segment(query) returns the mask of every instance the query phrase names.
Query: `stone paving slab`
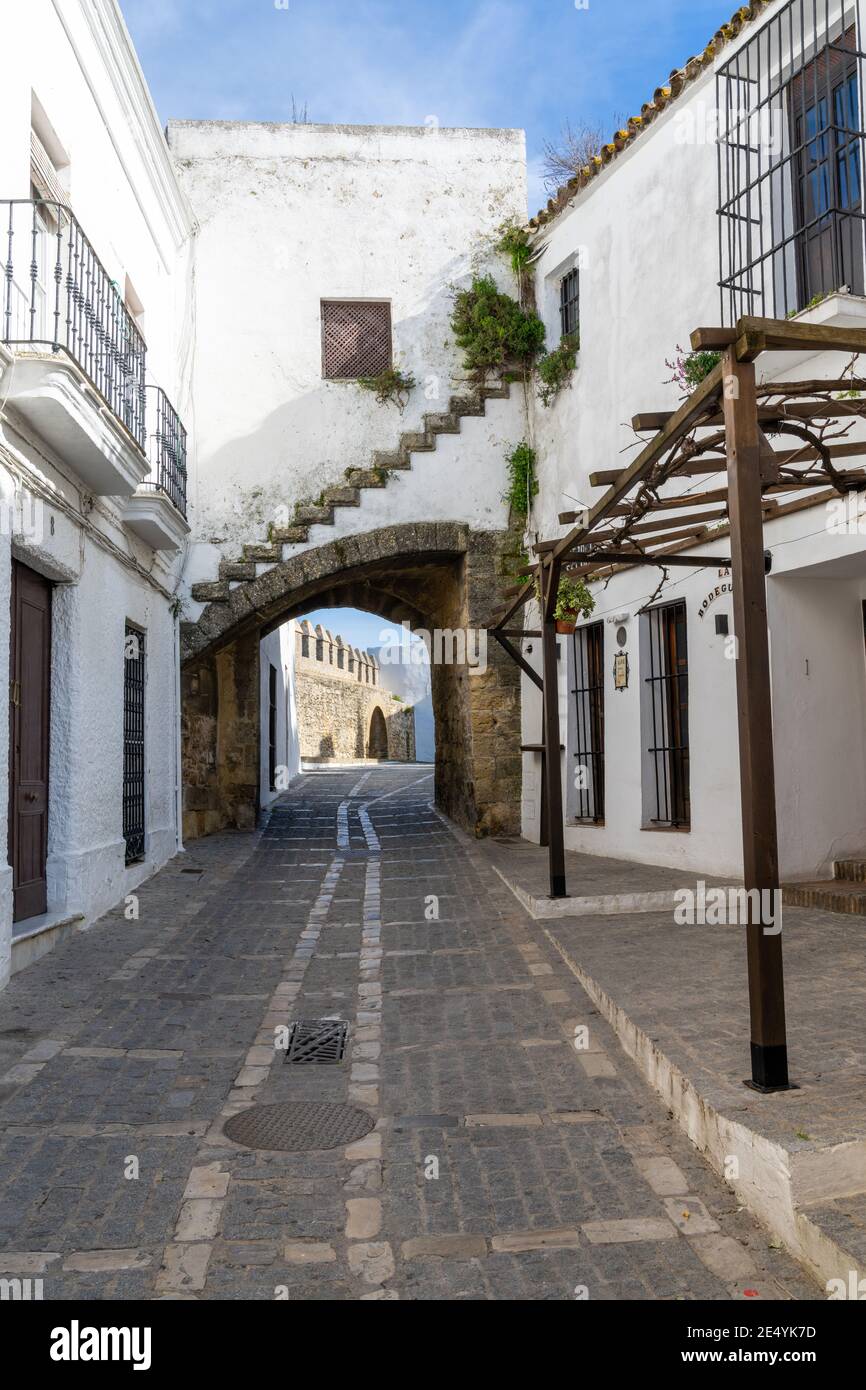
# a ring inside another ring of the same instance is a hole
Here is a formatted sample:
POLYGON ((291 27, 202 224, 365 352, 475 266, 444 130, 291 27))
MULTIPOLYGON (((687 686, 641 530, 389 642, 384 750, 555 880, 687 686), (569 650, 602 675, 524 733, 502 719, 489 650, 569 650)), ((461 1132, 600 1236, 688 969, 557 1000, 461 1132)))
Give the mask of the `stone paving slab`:
POLYGON ((138 921, 114 912, 15 978, 0 1000, 0 1054, 8 1080, 0 1083, 0 1261, 44 1266, 44 1297, 104 1300, 155 1298, 256 1300, 727 1299, 742 1297, 747 1278, 768 1297, 810 1299, 822 1291, 767 1237, 675 1128, 538 924, 527 916, 472 842, 459 837, 435 811, 416 768, 364 768, 307 774, 277 804, 261 833, 203 840, 141 888, 138 921), (375 1128, 358 1142, 335 1150, 298 1153, 244 1149, 222 1133, 226 1118, 249 1105, 302 1100, 344 1102, 367 1111, 375 1128), (289 1020, 334 1015, 350 1023, 346 1057, 336 1066, 288 1065, 274 1042, 289 1020), (691 1231, 681 1212, 686 1201, 700 1220, 691 1231))

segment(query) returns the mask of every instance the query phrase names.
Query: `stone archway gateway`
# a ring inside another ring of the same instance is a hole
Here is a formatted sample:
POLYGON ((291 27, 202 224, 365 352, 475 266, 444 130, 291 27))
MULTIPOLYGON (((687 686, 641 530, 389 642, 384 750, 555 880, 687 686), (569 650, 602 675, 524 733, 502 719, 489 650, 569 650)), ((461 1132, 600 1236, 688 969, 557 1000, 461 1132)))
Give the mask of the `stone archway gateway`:
POLYGON ((349 606, 379 614, 386 622, 430 633, 433 643, 431 678, 436 727, 435 793, 437 805, 461 826, 475 833, 513 833, 519 829, 520 763, 519 672, 497 645, 475 647, 475 634, 481 630, 500 589, 499 558, 508 533, 473 530, 463 523, 417 523, 377 529, 307 549, 231 588, 224 599, 207 604, 196 622, 181 627, 184 836, 189 839, 225 828, 253 828, 259 807, 259 641, 267 632, 317 606, 349 606))

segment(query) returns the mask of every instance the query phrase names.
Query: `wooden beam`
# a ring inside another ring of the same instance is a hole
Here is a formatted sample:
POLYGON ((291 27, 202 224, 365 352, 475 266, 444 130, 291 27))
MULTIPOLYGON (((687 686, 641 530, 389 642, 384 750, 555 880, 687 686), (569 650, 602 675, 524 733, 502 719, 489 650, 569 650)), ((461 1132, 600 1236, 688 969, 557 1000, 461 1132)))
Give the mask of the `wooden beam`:
POLYGON ((784 320, 745 316, 739 319, 736 327, 737 341, 737 355, 740 360, 740 343, 745 337, 759 339, 762 344, 761 350, 794 351, 806 349, 840 351, 857 354, 866 352, 866 329, 848 328, 807 323, 800 320, 784 320))
POLYGON ((690 343, 693 351, 708 350, 720 350, 730 346, 736 342, 738 335, 737 330, 731 328, 709 327, 702 327, 693 331, 690 336, 690 343))
POLYGON ((560 563, 552 557, 541 571, 540 581, 542 590, 543 726, 544 755, 546 762, 545 795, 548 844, 549 888, 551 898, 561 898, 567 895, 565 862, 560 741, 559 688, 557 640, 554 612, 560 576, 560 563))
POLYGON ((736 381, 737 391, 725 394, 734 621, 736 640, 736 673, 745 889, 770 894, 766 913, 749 898, 746 927, 750 1010, 752 1084, 763 1091, 788 1088, 788 1070, 781 938, 780 895, 777 840, 771 690, 766 595, 759 437, 754 365, 739 359, 739 344, 725 351, 724 374, 736 381))
POLYGON ((543 681, 537 672, 526 660, 520 651, 509 641, 507 636, 500 630, 490 629, 491 634, 520 668, 539 689, 543 689, 543 681))

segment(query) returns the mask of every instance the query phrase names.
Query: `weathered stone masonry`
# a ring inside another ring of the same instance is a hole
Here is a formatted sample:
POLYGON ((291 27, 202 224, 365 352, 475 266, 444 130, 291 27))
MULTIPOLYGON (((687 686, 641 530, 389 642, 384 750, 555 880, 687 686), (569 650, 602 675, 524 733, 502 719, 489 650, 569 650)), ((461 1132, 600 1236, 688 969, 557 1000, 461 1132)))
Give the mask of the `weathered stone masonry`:
POLYGON ((341 762, 370 758, 412 762, 415 758, 414 711, 389 692, 379 686, 379 661, 373 653, 349 646, 340 635, 333 636, 327 629, 304 621, 295 628, 295 689, 301 758, 308 761, 341 762))

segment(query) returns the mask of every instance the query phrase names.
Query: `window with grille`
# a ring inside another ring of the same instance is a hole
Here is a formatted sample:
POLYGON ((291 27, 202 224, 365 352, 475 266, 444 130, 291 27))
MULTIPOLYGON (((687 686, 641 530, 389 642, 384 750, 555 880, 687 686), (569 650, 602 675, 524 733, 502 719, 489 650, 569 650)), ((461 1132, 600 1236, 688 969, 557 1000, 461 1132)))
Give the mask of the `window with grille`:
POLYGON ((276 788, 277 746, 277 670, 274 664, 269 664, 269 706, 268 729, 268 748, 269 788, 273 792, 276 788))
POLYGON ((392 366, 391 307, 385 302, 322 301, 322 374, 325 379, 343 380, 375 377, 392 366))
POLYGON ((648 610, 643 616, 642 662, 649 671, 643 682, 644 708, 642 715, 646 754, 643 761, 645 778, 644 803, 646 820, 649 825, 688 828, 690 821, 687 634, 685 602, 678 601, 648 610))
POLYGON ((574 749, 572 763, 573 794, 570 803, 574 819, 596 823, 603 822, 605 781, 604 764, 604 623, 598 622, 575 630, 573 637, 574 702, 573 717, 574 749))
POLYGON ((717 71, 720 254, 720 281, 723 321, 731 325, 743 314, 784 317, 808 306, 813 299, 846 287, 854 294, 864 294, 864 217, 862 192, 863 124, 861 0, 791 0, 717 71))
POLYGON ((126 864, 139 861, 145 857, 145 633, 128 623, 125 630, 124 659, 124 735, 123 758, 123 829, 126 864))
POLYGON ((560 286, 560 327, 562 336, 577 335, 579 331, 579 272, 576 268, 563 277, 560 286))

